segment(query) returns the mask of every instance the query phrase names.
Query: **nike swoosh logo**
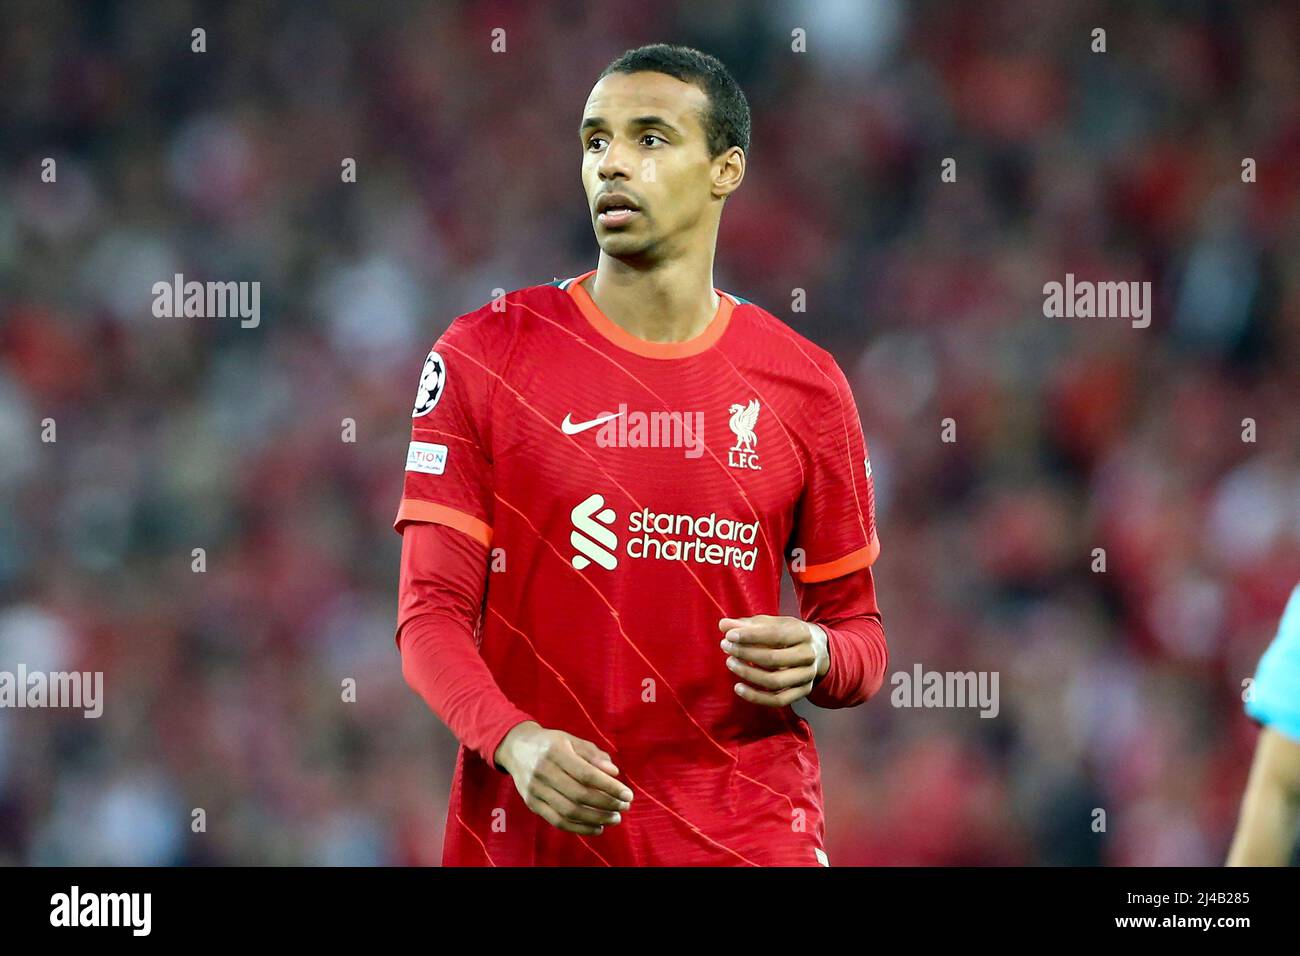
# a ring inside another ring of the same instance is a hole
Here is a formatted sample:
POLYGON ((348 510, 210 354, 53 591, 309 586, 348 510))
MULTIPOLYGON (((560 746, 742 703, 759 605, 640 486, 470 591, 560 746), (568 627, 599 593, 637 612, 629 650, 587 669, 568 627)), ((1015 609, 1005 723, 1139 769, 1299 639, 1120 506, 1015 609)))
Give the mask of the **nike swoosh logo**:
POLYGON ((566 415, 561 424, 562 432, 566 435, 574 435, 620 416, 624 413, 622 411, 588 421, 574 424, 571 420, 571 413, 566 415))

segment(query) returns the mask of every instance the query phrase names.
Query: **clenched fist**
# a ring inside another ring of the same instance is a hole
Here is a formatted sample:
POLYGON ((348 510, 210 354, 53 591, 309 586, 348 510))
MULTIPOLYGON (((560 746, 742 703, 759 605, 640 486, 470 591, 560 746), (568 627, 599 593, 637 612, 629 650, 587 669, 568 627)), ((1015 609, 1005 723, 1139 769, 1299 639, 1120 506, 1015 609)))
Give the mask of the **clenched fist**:
POLYGON ((719 628, 726 633, 720 647, 728 654, 726 663, 732 673, 744 682, 735 684, 735 692, 745 700, 771 707, 782 707, 809 695, 816 680, 827 673, 830 661, 827 635, 818 625, 788 616, 756 615, 743 618, 721 618, 719 628))

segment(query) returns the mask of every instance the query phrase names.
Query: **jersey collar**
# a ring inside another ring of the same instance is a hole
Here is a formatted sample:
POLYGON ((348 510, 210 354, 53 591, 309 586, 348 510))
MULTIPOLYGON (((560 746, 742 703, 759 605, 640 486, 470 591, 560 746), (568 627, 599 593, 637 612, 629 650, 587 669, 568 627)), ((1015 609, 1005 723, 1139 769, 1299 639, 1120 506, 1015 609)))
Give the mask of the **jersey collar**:
POLYGON ((680 358, 696 355, 714 346, 724 333, 730 321, 736 302, 729 294, 715 288, 719 298, 719 304, 714 316, 706 328, 694 338, 680 342, 651 342, 633 335, 603 314, 582 284, 598 270, 593 269, 569 280, 564 286, 587 321, 602 336, 621 348, 644 357, 663 359, 680 358))

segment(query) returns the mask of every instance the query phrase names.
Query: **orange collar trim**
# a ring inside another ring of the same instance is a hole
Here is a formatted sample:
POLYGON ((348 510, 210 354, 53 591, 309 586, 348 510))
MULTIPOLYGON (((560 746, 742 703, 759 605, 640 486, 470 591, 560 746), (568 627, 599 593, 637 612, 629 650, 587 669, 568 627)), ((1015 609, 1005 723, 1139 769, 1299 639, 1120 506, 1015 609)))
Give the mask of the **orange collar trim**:
POLYGON ((730 295, 715 288, 720 300, 715 315, 703 332, 691 339, 680 342, 653 342, 642 339, 630 333, 603 314, 582 284, 595 273, 593 269, 567 282, 567 291, 591 326, 604 337, 623 349, 645 357, 663 359, 680 358, 696 355, 715 345, 725 332, 737 303, 730 295))

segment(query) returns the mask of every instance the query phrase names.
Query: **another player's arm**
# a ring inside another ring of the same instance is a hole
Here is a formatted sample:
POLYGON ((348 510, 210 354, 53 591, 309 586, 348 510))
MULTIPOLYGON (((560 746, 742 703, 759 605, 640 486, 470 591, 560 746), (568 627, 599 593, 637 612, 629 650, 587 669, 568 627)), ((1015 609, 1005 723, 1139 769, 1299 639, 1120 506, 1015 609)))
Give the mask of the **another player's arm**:
POLYGON ((1265 727, 1259 737, 1236 830, 1227 861, 1227 866, 1286 866, 1290 860, 1300 824, 1300 743, 1271 727, 1265 727))
POLYGON ((1244 699, 1245 709, 1250 718, 1265 728, 1259 736, 1236 831, 1227 865, 1287 865, 1294 847, 1300 815, 1300 585, 1296 586, 1282 615, 1276 635, 1259 661, 1251 694, 1244 699))
POLYGON ((459 739, 499 770, 510 773, 527 807, 561 830, 592 835, 621 821, 618 812, 629 807, 632 791, 612 777, 620 771, 597 745, 562 731, 545 729, 506 697, 475 646, 474 631, 482 603, 487 571, 486 547, 462 532, 437 523, 409 522, 404 526, 397 640, 401 651, 404 677, 459 739))

